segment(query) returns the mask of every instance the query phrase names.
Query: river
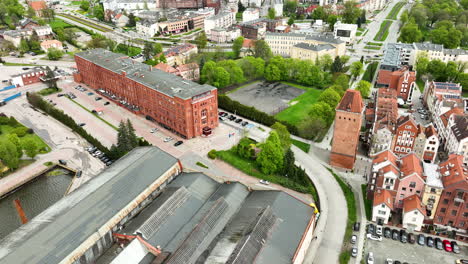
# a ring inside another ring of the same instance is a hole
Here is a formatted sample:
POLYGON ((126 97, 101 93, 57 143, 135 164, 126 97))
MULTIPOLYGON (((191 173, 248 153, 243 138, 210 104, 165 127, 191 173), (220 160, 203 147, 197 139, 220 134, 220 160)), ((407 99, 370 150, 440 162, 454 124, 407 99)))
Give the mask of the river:
POLYGON ((68 187, 72 180, 72 176, 65 170, 59 169, 61 170, 55 170, 50 174, 46 175, 42 175, 20 187, 14 191, 8 194, 0 199, 0 240, 12 232, 16 229, 21 226, 21 223, 13 202, 15 199, 19 199, 23 209, 27 218, 31 219, 39 214, 55 203, 63 197, 68 187))

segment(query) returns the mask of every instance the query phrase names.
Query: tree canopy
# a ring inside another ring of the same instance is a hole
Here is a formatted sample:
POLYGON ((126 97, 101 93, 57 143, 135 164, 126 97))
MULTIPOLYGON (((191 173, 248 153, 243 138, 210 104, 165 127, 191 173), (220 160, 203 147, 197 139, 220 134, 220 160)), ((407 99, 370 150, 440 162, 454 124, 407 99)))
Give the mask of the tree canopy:
POLYGON ((370 95, 371 88, 371 84, 369 82, 362 80, 357 84, 355 89, 360 92, 362 97, 364 98, 368 98, 370 95))

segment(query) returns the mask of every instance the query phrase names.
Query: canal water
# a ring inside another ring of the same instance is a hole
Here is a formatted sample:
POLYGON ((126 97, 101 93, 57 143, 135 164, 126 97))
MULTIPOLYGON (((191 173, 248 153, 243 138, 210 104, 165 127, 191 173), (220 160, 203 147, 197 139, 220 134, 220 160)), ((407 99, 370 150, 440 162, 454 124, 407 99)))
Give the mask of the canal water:
POLYGON ((0 240, 20 226, 21 222, 14 205, 14 200, 19 199, 26 216, 29 220, 38 215, 63 197, 68 187, 72 180, 73 175, 67 171, 62 169, 56 169, 47 174, 39 176, 33 180, 29 182, 10 193, 0 199, 0 240))

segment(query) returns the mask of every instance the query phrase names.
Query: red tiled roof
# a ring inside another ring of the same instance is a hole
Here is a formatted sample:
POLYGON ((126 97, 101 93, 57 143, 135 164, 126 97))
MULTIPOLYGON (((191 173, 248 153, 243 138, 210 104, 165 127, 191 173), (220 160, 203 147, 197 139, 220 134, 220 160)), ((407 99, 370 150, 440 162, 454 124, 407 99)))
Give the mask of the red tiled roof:
POLYGON ((313 13, 311 12, 319 6, 317 5, 312 5, 308 7, 305 11, 307 13, 313 13))
POLYGON ((463 110, 459 108, 454 108, 446 112, 440 116, 442 123, 443 121, 444 126, 447 126, 448 120, 452 114, 463 114, 463 110))
POLYGON ((377 206, 383 203, 385 203, 392 211, 393 209, 393 205, 396 192, 385 189, 378 189, 374 194, 373 202, 373 206, 377 206))
POLYGON ((416 155, 414 152, 411 153, 405 156, 400 159, 400 169, 401 173, 405 176, 409 175, 413 173, 417 173, 418 175, 422 177, 423 173, 423 168, 421 162, 421 161, 416 155))
POLYGON ((34 2, 30 2, 29 4, 33 10, 34 9, 36 11, 43 10, 41 9, 46 9, 47 7, 45 2, 43 1, 32 1, 34 2))
POLYGON ((385 84, 389 85, 391 81, 392 77, 392 72, 388 70, 379 70, 377 81, 378 84, 385 84))
POLYGON ((254 46, 254 40, 250 39, 244 39, 242 46, 242 47, 247 48, 253 48, 254 46))
POLYGON ((451 185, 458 183, 468 183, 468 166, 463 165, 463 156, 461 155, 451 154, 448 159, 448 160, 440 164, 439 169, 440 167, 440 172, 445 189, 446 188, 451 185))
POLYGON ((433 125, 431 124, 425 128, 425 134, 427 138, 428 138, 434 135, 437 136, 437 133, 433 125))
POLYGON ((165 63, 160 63, 153 67, 156 69, 169 73, 176 73, 177 71, 176 69, 165 63))
POLYGON ((392 151, 388 150, 386 150, 376 155, 372 162, 375 164, 381 163, 385 161, 389 161, 396 166, 397 166, 397 157, 392 151))
POLYGON ((183 64, 177 67, 178 70, 182 72, 188 71, 191 70, 198 69, 199 67, 197 63, 191 63, 187 64, 183 64))
POLYGON ((424 206, 423 206, 420 198, 415 194, 404 199, 403 202, 403 212, 405 213, 410 212, 415 210, 419 210, 423 215, 426 215, 426 212, 424 206))
POLYGON ((363 108, 363 104, 361 95, 359 91, 353 90, 348 89, 341 100, 336 109, 339 110, 357 113, 361 113, 361 112, 363 108))

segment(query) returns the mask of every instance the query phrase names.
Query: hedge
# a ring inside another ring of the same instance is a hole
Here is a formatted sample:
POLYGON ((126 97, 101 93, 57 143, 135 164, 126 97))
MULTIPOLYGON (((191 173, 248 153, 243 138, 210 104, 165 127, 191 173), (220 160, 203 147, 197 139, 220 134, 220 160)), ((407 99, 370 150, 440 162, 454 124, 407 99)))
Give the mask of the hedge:
POLYGON ((218 95, 218 106, 230 112, 235 113, 240 116, 253 120, 256 122, 260 123, 269 127, 277 122, 281 123, 286 126, 289 132, 294 135, 299 135, 298 128, 295 126, 285 121, 278 120, 274 117, 253 107, 248 106, 244 105, 239 102, 232 99, 225 95, 218 95))
POLYGON ((32 106, 37 108, 41 110, 47 114, 51 116, 77 133, 85 139, 91 144, 107 155, 111 152, 104 146, 100 143, 101 142, 89 134, 71 118, 71 117, 47 102, 47 101, 43 100, 41 96, 35 93, 31 93, 27 92, 27 100, 32 106))

